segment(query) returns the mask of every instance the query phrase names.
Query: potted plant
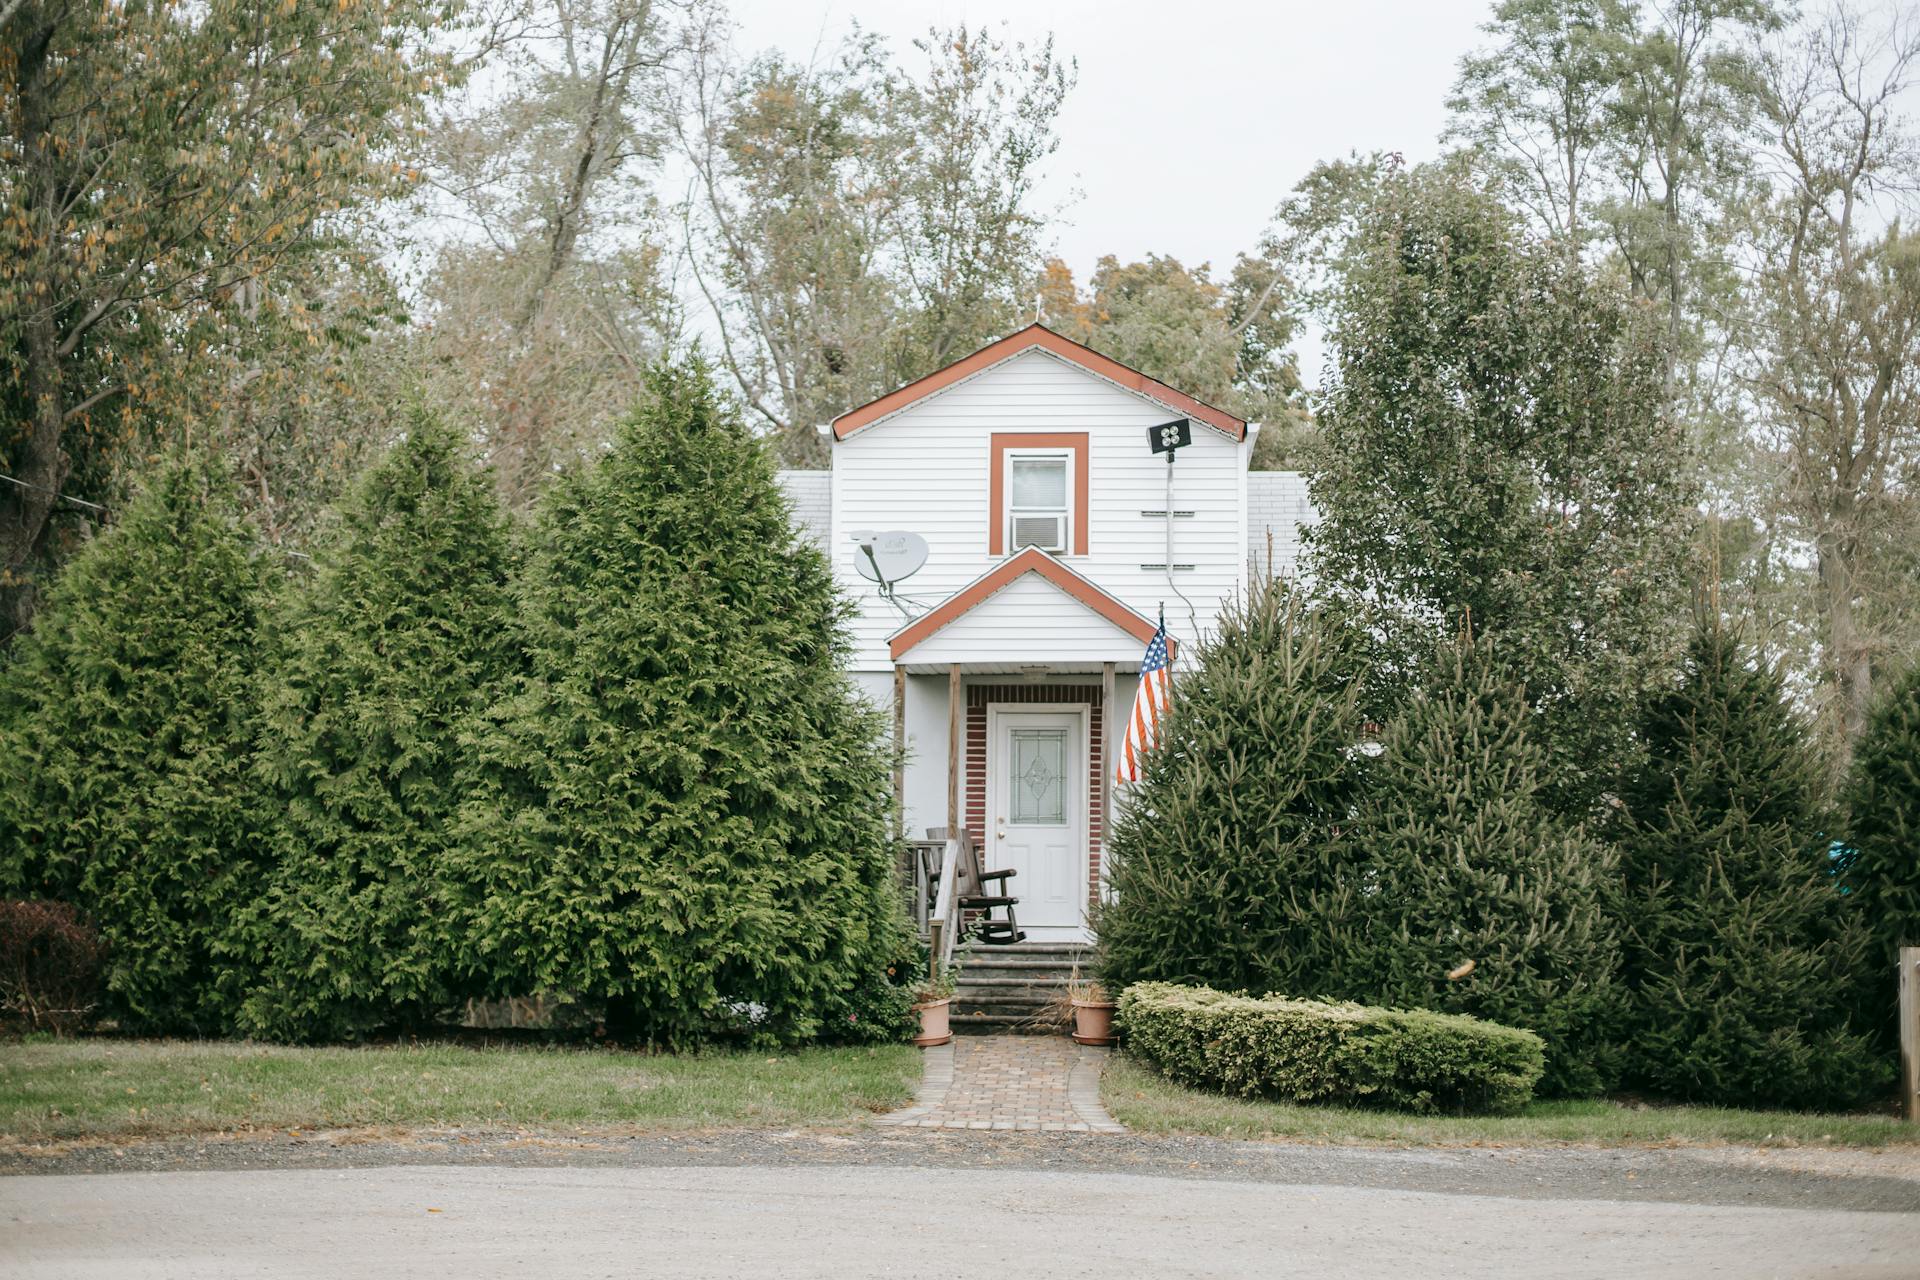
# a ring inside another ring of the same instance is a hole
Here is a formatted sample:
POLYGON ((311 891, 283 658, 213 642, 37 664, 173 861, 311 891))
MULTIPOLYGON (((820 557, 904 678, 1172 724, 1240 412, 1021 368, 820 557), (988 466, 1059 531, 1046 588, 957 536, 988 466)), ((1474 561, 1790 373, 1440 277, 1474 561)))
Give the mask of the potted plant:
POLYGON ((913 1008, 920 1018, 920 1032, 911 1043, 923 1048, 946 1044, 952 1040, 950 1025, 950 1003, 956 984, 956 971, 951 965, 934 967, 927 980, 915 993, 913 1008))
POLYGON ((1073 1011, 1074 1030, 1071 1036, 1075 1042, 1083 1045, 1104 1046, 1113 1044, 1115 1039, 1112 1026, 1116 1004, 1098 981, 1080 981, 1077 965, 1069 983, 1069 996, 1073 1011))

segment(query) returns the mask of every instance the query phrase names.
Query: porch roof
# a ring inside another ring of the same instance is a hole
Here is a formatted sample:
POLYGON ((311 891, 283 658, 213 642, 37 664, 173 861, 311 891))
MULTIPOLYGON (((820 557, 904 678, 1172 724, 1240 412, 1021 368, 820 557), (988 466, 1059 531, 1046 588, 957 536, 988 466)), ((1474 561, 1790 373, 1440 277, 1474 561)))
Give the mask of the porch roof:
POLYGON ((1046 551, 1030 546, 996 565, 925 614, 903 625, 888 638, 892 661, 909 667, 959 665, 979 670, 1033 671, 1097 670, 1104 661, 1134 670, 1157 625, 1046 551))

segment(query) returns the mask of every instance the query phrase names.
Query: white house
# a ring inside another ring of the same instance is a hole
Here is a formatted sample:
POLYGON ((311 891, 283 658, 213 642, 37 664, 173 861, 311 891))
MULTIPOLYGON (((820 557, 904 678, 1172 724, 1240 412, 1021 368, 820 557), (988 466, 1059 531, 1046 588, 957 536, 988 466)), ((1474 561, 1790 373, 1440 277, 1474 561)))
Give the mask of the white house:
POLYGON ((897 783, 905 832, 965 825, 982 844, 989 864, 1016 869, 1020 925, 1037 940, 1082 940, 1090 903, 1099 892, 1102 840, 1114 800, 1109 745, 1126 731, 1142 656, 1162 608, 1175 647, 1208 628, 1222 605, 1254 575, 1290 571, 1308 512, 1303 481, 1296 473, 1248 472, 1257 427, 1034 324, 822 427, 832 446, 829 469, 781 473, 797 519, 830 556, 840 587, 858 603, 853 669, 860 686, 891 715, 906 761, 897 783), (896 586, 894 601, 859 571, 861 532, 915 532, 928 543, 924 566, 896 586), (1168 455, 1152 449, 1148 428, 1185 420, 1191 442, 1168 455))

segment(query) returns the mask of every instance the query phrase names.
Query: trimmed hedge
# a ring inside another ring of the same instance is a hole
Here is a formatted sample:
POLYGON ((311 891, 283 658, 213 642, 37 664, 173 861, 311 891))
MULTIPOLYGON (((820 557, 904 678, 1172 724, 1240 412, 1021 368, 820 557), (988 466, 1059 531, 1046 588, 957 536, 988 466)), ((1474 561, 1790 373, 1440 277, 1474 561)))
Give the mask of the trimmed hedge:
POLYGON ((1528 1103, 1545 1067, 1544 1042, 1535 1034, 1466 1016, 1270 996, 1258 998, 1224 993, 1208 988, 1149 982, 1128 986, 1120 998, 1117 1019, 1129 1048, 1178 1084, 1294 1103, 1378 1106, 1420 1112, 1510 1112, 1528 1103))

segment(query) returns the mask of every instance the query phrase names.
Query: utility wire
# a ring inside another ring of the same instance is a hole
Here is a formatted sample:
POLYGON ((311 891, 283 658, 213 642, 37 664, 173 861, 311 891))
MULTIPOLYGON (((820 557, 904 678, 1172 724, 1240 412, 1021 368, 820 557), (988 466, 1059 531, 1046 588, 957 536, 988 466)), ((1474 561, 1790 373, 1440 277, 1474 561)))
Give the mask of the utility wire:
POLYGON ((0 479, 22 488, 50 495, 56 499, 105 514, 109 511, 105 506, 69 496, 33 483, 24 481, 0 472, 0 479))

